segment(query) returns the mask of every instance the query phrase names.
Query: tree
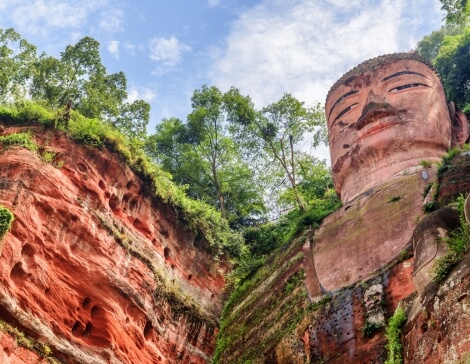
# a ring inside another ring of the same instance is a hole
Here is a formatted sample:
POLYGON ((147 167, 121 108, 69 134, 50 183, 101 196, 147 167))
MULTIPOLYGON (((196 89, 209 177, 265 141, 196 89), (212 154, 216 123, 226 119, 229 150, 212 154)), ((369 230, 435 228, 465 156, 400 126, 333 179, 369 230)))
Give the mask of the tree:
POLYGON ((419 55, 427 60, 432 63, 436 60, 443 43, 446 36, 459 34, 461 32, 462 28, 454 24, 446 24, 438 30, 436 30, 419 41, 416 47, 416 51, 419 55))
MULTIPOLYGON (((297 157, 297 171, 296 175, 299 177, 298 192, 303 200, 310 205, 315 204, 317 200, 325 199, 325 196, 331 194, 335 195, 333 182, 330 169, 327 166, 325 161, 311 156, 304 152, 298 152, 297 157)), ((281 199, 292 204, 295 200, 295 196, 293 193, 292 188, 287 188, 281 195, 281 199)))
POLYGON ((74 109, 78 111, 83 115, 90 118, 98 118, 111 124, 136 142, 142 144, 146 136, 146 128, 149 121, 150 105, 142 100, 137 100, 131 103, 127 102, 127 79, 123 72, 107 74, 106 69, 102 64, 99 52, 99 43, 91 37, 85 37, 73 45, 68 45, 65 50, 58 59, 43 53, 26 67, 30 70, 29 92, 32 98, 44 102, 48 106, 54 109, 61 109, 70 102, 74 109))
MULTIPOLYGON (((101 63, 101 59, 99 53, 99 43, 91 37, 86 37, 79 41, 76 45, 68 45, 59 59, 49 56, 44 53, 41 55, 35 66, 35 70, 32 81, 32 96, 36 99, 41 99, 45 101, 49 107, 56 108, 64 107, 70 99, 74 105, 79 104, 84 97, 86 85, 94 82, 99 75, 104 73, 104 67, 101 63)), ((93 115, 93 117, 98 117, 98 115, 93 115)))
POLYGON ((455 102, 457 106, 465 112, 470 112, 470 64, 469 60, 470 48, 470 28, 467 28, 463 34, 445 37, 443 44, 435 61, 436 66, 442 77, 445 88, 449 99, 455 102))
POLYGON ((219 209, 223 217, 228 219, 233 227, 249 224, 264 213, 261 186, 255 183, 253 179, 253 172, 243 160, 242 152, 230 135, 228 120, 237 119, 237 112, 242 106, 238 104, 244 97, 238 99, 233 97, 238 91, 233 89, 224 94, 215 87, 203 86, 200 90, 195 90, 191 99, 193 111, 188 115, 186 124, 177 118, 166 119, 158 126, 154 135, 150 136, 146 146, 149 154, 161 164, 163 168, 171 173, 178 184, 187 186, 187 193, 191 196, 205 201, 219 209))
POLYGON ((26 94, 27 82, 31 75, 34 63, 36 59, 36 47, 32 45, 22 38, 13 28, 4 30, 0 29, 0 100, 6 100, 14 98, 22 97, 26 94))
POLYGON ((449 23, 465 24, 467 22, 470 15, 470 1, 466 0, 440 0, 442 4, 442 8, 446 13, 446 22, 449 23))
MULTIPOLYGON (((282 170, 284 178, 288 180, 297 207, 303 212, 306 208, 306 204, 298 189, 298 160, 300 156, 300 145, 308 132, 317 134, 317 143, 324 138, 325 119, 323 109, 319 104, 312 108, 306 108, 303 103, 299 101, 289 94, 285 94, 279 101, 271 104, 265 108, 253 118, 247 119, 240 118, 232 121, 239 140, 245 140, 248 146, 257 153, 262 150, 270 158, 272 163, 282 170)), ((270 168, 270 172, 275 170, 270 168)))
POLYGON ((143 145, 144 142, 147 136, 147 128, 150 118, 150 104, 142 100, 136 100, 131 103, 123 103, 119 109, 118 115, 111 121, 111 124, 118 128, 122 133, 126 135, 131 139, 143 145))
POLYGON ((443 10, 446 10, 446 24, 438 30, 425 37, 418 43, 417 52, 425 58, 435 65, 440 74, 449 100, 455 102, 458 107, 468 114, 470 111, 470 68, 468 60, 468 56, 470 51, 470 27, 468 27, 470 14, 470 1, 466 0, 441 0, 443 10))

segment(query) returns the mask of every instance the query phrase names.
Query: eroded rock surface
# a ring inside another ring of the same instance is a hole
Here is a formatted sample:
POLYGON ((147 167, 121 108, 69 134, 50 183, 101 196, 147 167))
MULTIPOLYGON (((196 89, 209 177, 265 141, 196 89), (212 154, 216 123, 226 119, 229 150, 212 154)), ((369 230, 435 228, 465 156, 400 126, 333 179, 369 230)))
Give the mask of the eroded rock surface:
POLYGON ((409 320, 403 331, 404 353, 405 363, 424 363, 428 364, 447 363, 462 364, 470 362, 470 256, 466 257, 453 271, 446 281, 442 283, 434 296, 423 304, 417 301, 409 311, 409 320))
POLYGON ((339 210, 324 219, 320 228, 316 231, 314 239, 307 243, 306 252, 312 255, 310 264, 306 267, 308 293, 312 299, 320 296, 325 292, 332 292, 361 280, 367 279, 396 258, 406 247, 409 242, 418 221, 423 214, 423 190, 429 183, 435 179, 435 172, 432 168, 425 169, 417 167, 397 176, 387 183, 372 189, 346 204, 339 210))
MULTIPOLYGON (((56 358, 67 363, 208 363, 214 348, 217 323, 221 310, 220 296, 225 283, 223 275, 227 267, 214 261, 203 238, 187 228, 174 209, 151 195, 134 173, 111 153, 77 145, 62 134, 44 131, 40 128, 27 128, 33 131, 38 145, 55 155, 54 164, 44 162, 38 154, 19 147, 0 150, 0 202, 16 215, 11 231, 0 245, 0 318, 16 325, 32 336, 49 344, 56 358)), ((12 352, 6 334, 0 333, 4 358, 12 352)), ((26 356, 11 363, 34 363, 26 356)), ((6 128, 4 134, 21 131, 26 128, 6 128)))

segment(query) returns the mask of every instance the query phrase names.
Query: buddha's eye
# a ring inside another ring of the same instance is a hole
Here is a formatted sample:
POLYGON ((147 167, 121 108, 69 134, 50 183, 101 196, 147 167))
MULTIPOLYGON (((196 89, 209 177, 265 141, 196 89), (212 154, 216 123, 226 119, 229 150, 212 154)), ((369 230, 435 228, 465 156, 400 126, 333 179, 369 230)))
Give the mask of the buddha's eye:
POLYGON ((356 103, 353 104, 347 107, 339 113, 335 120, 334 119, 334 123, 340 118, 350 111, 352 109, 358 104, 356 103))
POLYGON ((406 89, 411 88, 422 86, 424 86, 428 87, 427 85, 420 83, 413 83, 411 84, 407 84, 393 88, 394 89, 389 90, 389 92, 395 92, 406 89))

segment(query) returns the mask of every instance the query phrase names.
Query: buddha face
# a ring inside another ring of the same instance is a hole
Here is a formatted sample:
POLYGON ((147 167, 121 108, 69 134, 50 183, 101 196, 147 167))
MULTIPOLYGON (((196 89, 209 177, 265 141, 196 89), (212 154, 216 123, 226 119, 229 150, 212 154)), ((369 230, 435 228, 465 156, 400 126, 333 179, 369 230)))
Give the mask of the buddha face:
POLYGON ((415 60, 401 60, 391 62, 351 78, 335 89, 329 96, 326 103, 332 170, 335 187, 343 202, 347 202, 359 194, 388 180, 397 172, 418 165, 420 160, 437 160, 449 149, 451 137, 451 122, 443 88, 437 75, 423 63, 415 60))

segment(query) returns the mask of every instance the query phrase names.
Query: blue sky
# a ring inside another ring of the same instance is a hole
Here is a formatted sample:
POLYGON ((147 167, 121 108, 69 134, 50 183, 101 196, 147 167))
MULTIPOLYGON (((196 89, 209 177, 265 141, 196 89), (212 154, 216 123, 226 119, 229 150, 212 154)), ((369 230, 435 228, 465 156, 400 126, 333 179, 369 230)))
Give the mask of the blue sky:
MULTIPOLYGON (((412 49, 423 36, 440 27, 443 17, 439 0, 144 0, 0 0, 0 28, 13 28, 42 51, 57 56, 69 44, 74 44, 84 36, 91 36, 100 42, 102 60, 109 73, 122 71, 127 75, 129 100, 144 99, 150 103, 152 108, 149 132, 153 131, 155 126, 162 118, 175 116, 184 120, 190 111, 190 98, 194 90, 205 84, 218 86, 223 92, 236 85, 243 94, 249 94, 259 108, 276 101, 287 91, 310 106, 317 101, 323 103, 329 88, 342 74, 364 60, 381 54, 412 49)), ((320 156, 327 158, 325 151, 319 150, 320 156)))

